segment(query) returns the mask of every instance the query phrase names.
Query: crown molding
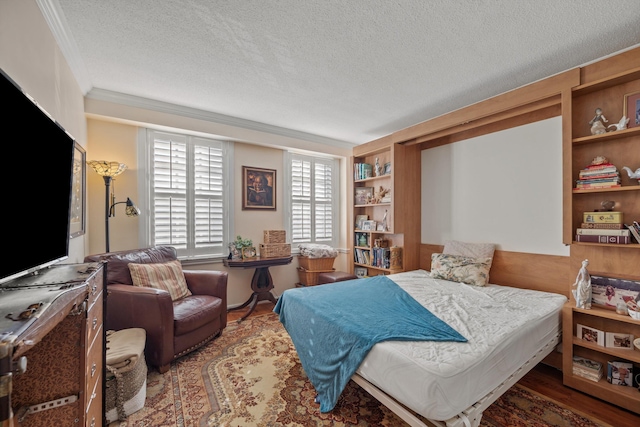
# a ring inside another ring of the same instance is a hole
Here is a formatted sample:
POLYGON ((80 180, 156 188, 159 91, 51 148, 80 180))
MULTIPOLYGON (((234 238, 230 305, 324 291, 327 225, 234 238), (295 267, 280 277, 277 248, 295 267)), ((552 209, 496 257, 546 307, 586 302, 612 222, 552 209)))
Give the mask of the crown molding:
POLYGON ((72 35, 68 31, 68 25, 57 0, 35 0, 56 41, 72 72, 83 94, 88 93, 92 87, 92 83, 84 63, 80 55, 76 42, 72 35))
POLYGON ((132 107, 190 118, 261 132, 342 148, 353 149, 357 144, 281 127, 270 125, 263 123, 193 108, 126 94, 102 89, 93 88, 86 94, 86 98, 101 101, 132 107))

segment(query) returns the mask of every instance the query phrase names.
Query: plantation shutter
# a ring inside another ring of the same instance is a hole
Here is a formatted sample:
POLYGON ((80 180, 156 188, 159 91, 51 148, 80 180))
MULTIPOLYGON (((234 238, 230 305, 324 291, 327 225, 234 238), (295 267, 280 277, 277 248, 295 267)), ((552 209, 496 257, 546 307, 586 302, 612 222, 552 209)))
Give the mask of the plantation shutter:
POLYGON ((195 137, 152 131, 152 199, 151 244, 170 245, 176 247, 181 258, 223 256, 227 254, 228 226, 225 218, 227 178, 225 152, 225 142, 195 137))
POLYGON ((321 243, 334 245, 336 208, 334 201, 335 196, 333 191, 337 184, 334 178, 337 169, 335 160, 292 154, 290 158, 291 212, 291 240, 292 244, 309 243, 321 243))

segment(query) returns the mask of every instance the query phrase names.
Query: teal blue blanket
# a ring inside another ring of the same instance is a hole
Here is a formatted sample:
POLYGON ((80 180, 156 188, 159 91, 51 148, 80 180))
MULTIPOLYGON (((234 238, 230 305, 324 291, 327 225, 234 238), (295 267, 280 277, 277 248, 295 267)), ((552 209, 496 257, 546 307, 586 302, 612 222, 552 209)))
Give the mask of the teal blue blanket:
POLYGON ((421 305, 390 279, 384 276, 365 278, 311 287, 290 289, 283 292, 274 309, 292 339, 303 368, 317 392, 321 412, 328 412, 332 410, 344 388, 370 350, 376 343, 388 340, 403 341, 467 341, 464 337, 421 305))

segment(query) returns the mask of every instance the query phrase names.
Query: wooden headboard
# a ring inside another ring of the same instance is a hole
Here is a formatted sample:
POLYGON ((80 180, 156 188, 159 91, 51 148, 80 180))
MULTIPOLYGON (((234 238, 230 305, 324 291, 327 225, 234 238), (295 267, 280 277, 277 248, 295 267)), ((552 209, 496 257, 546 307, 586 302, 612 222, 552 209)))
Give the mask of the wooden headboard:
MULTIPOLYGON (((547 255, 517 252, 512 252, 496 250, 494 256, 490 272, 490 282, 494 284, 558 293, 564 295, 569 298, 571 285, 575 281, 575 277, 570 268, 570 256, 547 255)), ((431 270, 431 253, 442 253, 443 245, 421 244, 420 253, 420 269, 431 270)))

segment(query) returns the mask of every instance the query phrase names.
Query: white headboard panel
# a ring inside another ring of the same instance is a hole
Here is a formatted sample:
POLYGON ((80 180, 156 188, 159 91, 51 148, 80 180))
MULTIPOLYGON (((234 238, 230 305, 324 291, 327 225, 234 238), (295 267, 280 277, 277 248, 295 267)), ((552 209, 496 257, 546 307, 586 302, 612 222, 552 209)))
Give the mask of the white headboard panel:
POLYGON ((495 242, 500 250, 555 255, 569 255, 569 247, 562 245, 562 148, 561 117, 554 117, 549 119, 429 149, 422 150, 422 193, 421 197, 422 227, 421 243, 441 244, 450 239, 474 242, 495 242))

